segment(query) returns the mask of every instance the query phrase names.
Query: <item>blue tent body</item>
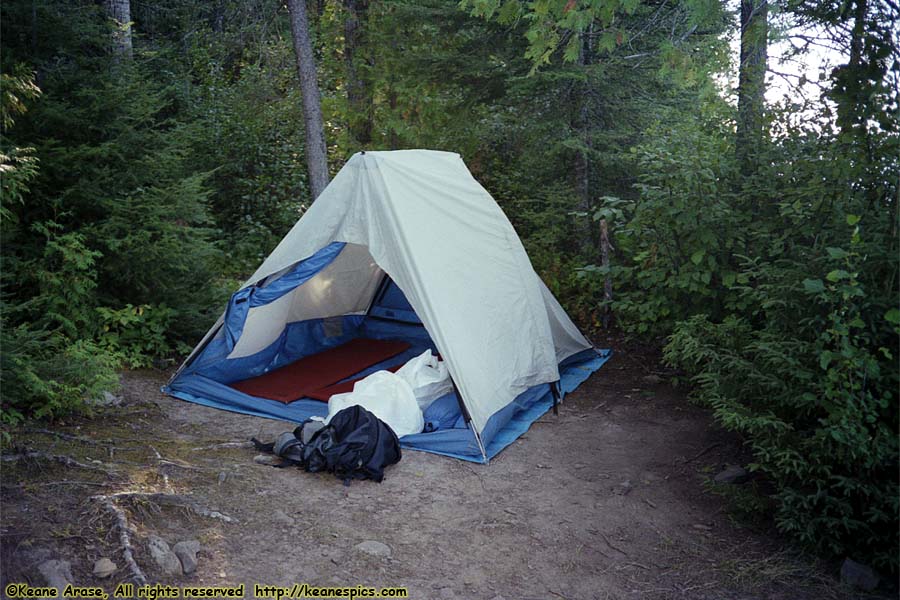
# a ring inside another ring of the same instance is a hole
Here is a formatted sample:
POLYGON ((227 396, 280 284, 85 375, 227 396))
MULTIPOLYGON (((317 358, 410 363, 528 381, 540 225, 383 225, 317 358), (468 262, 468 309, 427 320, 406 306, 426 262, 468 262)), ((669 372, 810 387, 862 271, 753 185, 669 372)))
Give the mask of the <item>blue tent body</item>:
MULTIPOLYGON (((331 241, 307 257, 244 287, 232 295, 223 316, 162 391, 174 397, 223 410, 299 423, 311 417, 327 415, 327 403, 305 397, 287 404, 246 394, 228 385, 266 373, 357 338, 406 341, 411 347, 402 353, 353 375, 349 380, 401 364, 429 349, 446 357, 446 349, 438 348, 419 315, 386 268, 377 271, 377 284, 365 309, 329 317, 292 320, 288 318, 250 352, 236 351, 254 310, 259 315, 296 300, 298 290, 319 276, 342 256, 348 257, 352 250, 345 241, 331 241)), ((401 437, 402 447, 436 453, 475 462, 486 462, 510 444, 554 404, 553 385, 558 386, 560 399, 574 390, 610 358, 610 351, 576 347, 566 353, 558 365, 559 379, 530 386, 490 416, 477 430, 464 412, 465 404, 455 391, 435 401, 425 412, 426 432, 401 437)))

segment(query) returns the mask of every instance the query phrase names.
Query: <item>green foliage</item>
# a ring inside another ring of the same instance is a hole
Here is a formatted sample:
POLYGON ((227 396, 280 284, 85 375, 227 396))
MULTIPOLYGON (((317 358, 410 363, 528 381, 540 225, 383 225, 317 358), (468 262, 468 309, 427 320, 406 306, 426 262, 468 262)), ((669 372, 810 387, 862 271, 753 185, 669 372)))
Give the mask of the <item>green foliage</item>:
POLYGON ((148 367, 152 366, 154 357, 167 356, 176 351, 181 355, 190 351, 190 347, 180 343, 174 348, 168 335, 172 322, 177 316, 177 312, 163 304, 156 306, 147 305, 133 306, 129 304, 122 309, 114 309, 100 307, 96 309, 99 316, 100 332, 98 338, 98 346, 120 363, 131 368, 148 367))
POLYGON ((27 110, 27 102, 35 100, 40 94, 40 90, 34 83, 34 76, 21 65, 17 65, 12 68, 12 73, 0 73, 0 150, 0 227, 4 222, 15 218, 14 206, 20 206, 24 204, 29 182, 35 178, 38 172, 37 159, 34 155, 34 149, 30 147, 8 147, 7 130, 13 126, 16 117, 24 114, 27 110))
MULTIPOLYGON (((697 399, 713 408, 717 421, 744 436, 754 451, 756 468, 773 484, 777 527, 823 555, 860 557, 887 571, 897 571, 898 457, 898 353, 897 223, 892 202, 897 190, 883 184, 881 159, 896 165, 897 137, 889 131, 869 140, 867 162, 851 155, 858 149, 820 131, 806 135, 796 131, 768 154, 772 172, 753 179, 730 204, 740 214, 736 219, 716 221, 725 236, 741 244, 727 268, 736 272, 734 288, 741 301, 716 293, 724 302, 694 309, 695 315, 676 323, 665 352, 667 362, 692 374, 697 399)), ((691 306, 675 297, 675 306, 691 306)))
POLYGON ((0 403, 0 428, 14 427, 27 417, 52 418, 89 410, 91 401, 99 398, 104 391, 114 389, 118 384, 114 361, 103 351, 91 342, 84 340, 73 342, 61 334, 32 328, 27 325, 10 326, 4 321, 0 326, 0 345, 4 349, 0 356, 0 377, 3 383, 3 394, 0 403))
MULTIPOLYGON (((532 63, 532 73, 543 66, 551 64, 554 56, 561 51, 562 61, 570 63, 576 62, 584 53, 581 36, 586 33, 595 38, 595 51, 602 54, 610 54, 619 47, 626 46, 632 48, 631 42, 647 33, 648 28, 654 26, 663 8, 636 0, 539 0, 528 2, 517 0, 461 0, 460 6, 475 16, 500 22, 507 25, 527 23, 524 34, 528 41, 525 57, 532 63), (636 31, 629 27, 629 20, 636 15, 642 16, 643 30, 636 31)), ((721 6, 713 1, 674 3, 669 12, 677 13, 679 19, 693 30, 716 23, 721 18, 721 6)), ((662 48, 670 53, 669 59, 674 57, 677 46, 672 40, 662 48)))
POLYGON ((184 89, 161 57, 145 47, 137 48, 135 62, 115 61, 109 54, 110 26, 100 6, 92 3, 51 2, 37 6, 11 2, 3 5, 2 155, 3 191, 1 220, 3 239, 4 419, 7 423, 25 417, 53 417, 84 408, 85 403, 113 384, 112 369, 120 364, 147 365, 153 357, 184 348, 181 340, 194 340, 208 325, 220 294, 216 267, 222 256, 212 242, 215 224, 209 214, 209 173, 199 169, 190 155, 195 133, 190 125, 176 119, 184 89), (144 306, 138 319, 124 322, 120 317, 137 304, 144 306), (39 75, 41 91, 33 84, 32 70, 39 75), (30 35, 33 27, 41 27, 41 36, 30 35))
MULTIPOLYGON (((744 216, 735 210, 728 180, 733 165, 729 158, 732 153, 729 132, 711 122, 682 120, 676 125, 659 123, 648 131, 649 142, 632 148, 640 174, 636 185, 639 195, 634 201, 617 204, 622 217, 611 221, 619 248, 630 260, 614 266, 613 277, 621 287, 615 309, 624 326, 640 333, 660 334, 670 331, 677 321, 701 311, 718 318, 726 308, 740 309, 747 305, 739 286, 748 282, 735 265, 736 255, 745 252, 744 216)), ((597 211, 598 216, 610 208, 608 200, 597 211)))
POLYGON ((22 268, 23 277, 33 278, 37 294, 23 305, 19 307, 19 311, 26 310, 30 315, 29 321, 51 329, 58 329, 72 339, 77 339, 82 331, 89 330, 93 323, 93 307, 97 285, 96 260, 102 254, 88 248, 83 234, 73 232, 61 233, 62 225, 52 222, 34 224, 33 229, 46 237, 43 252, 40 257, 22 268))

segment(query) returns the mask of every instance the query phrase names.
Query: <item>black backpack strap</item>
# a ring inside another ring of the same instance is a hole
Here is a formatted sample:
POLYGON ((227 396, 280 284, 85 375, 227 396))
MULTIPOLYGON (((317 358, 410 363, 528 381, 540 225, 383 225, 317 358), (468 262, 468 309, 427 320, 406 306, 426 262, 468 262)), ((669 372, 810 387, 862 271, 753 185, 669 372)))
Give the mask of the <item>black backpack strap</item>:
POLYGON ((258 440, 253 436, 250 441, 252 442, 254 446, 257 451, 264 452, 270 454, 274 454, 274 442, 270 443, 263 443, 258 440))

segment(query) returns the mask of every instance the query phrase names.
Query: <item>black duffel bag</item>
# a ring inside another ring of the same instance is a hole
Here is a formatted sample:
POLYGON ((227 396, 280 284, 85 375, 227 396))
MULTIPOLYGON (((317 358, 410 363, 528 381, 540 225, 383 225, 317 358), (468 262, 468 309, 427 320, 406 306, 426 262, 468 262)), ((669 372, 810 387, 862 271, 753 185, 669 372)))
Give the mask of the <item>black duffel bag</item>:
POLYGON ((378 482, 383 480, 385 468, 400 461, 401 451, 398 438, 391 428, 363 407, 354 405, 340 411, 324 426, 318 421, 308 420, 296 428, 293 433, 282 434, 273 444, 264 444, 252 439, 258 450, 271 452, 283 458, 288 465, 293 464, 301 466, 308 472, 329 472, 346 482, 353 479, 371 479, 378 482))

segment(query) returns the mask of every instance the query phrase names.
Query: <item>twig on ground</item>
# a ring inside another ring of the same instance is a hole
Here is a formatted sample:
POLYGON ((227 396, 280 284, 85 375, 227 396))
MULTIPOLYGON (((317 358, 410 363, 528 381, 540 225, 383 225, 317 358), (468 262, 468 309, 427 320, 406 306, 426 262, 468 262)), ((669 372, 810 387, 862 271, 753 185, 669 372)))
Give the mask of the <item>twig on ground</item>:
POLYGON ((156 456, 158 463, 157 469, 163 480, 164 486, 166 491, 171 491, 172 489, 168 476, 163 467, 164 460, 160 453, 156 449, 153 445, 149 446, 156 456))
POLYGON ((213 469, 210 469, 196 466, 184 463, 185 462, 174 460, 164 458, 159 461, 163 464, 169 465, 175 467, 187 470, 200 471, 209 471, 213 469))
POLYGON ((721 445, 721 443, 715 443, 702 450, 691 458, 684 461, 684 465, 690 463, 696 460, 715 448, 721 445))
POLYGON ((618 552, 627 557, 629 556, 628 553, 614 545, 610 542, 605 534, 598 530, 597 532, 602 538, 607 545, 612 549, 618 552))
POLYGON ((123 510, 117 507, 112 496, 101 495, 90 498, 95 501, 100 502, 103 507, 114 515, 119 532, 119 539, 122 547, 124 560, 130 571, 135 582, 139 585, 146 585, 147 581, 146 577, 134 558, 133 547, 130 540, 130 527, 126 516, 123 510))

